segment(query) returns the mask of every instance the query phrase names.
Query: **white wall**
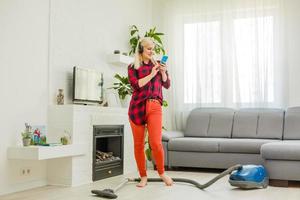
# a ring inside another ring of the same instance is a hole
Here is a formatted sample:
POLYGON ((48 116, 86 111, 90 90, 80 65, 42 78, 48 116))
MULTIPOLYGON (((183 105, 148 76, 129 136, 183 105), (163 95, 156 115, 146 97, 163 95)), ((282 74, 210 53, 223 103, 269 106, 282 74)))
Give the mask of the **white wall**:
POLYGON ((24 122, 39 125, 47 123, 47 106, 54 103, 58 88, 65 88, 67 102, 70 102, 71 94, 71 72, 74 65, 98 69, 104 73, 106 87, 111 86, 107 82, 111 81, 115 72, 126 74, 126 67, 123 68, 111 65, 106 62, 106 55, 117 49, 128 52, 129 26, 135 24, 143 30, 148 29, 151 22, 151 0, 114 0, 108 1, 100 0, 0 0, 0 7, 0 95, 1 99, 0 108, 1 113, 0 118, 1 129, 0 134, 0 195, 39 186, 46 185, 46 163, 42 161, 8 161, 6 157, 7 146, 21 145, 20 133, 24 128, 24 122), (30 168, 32 175, 24 177, 20 175, 21 168, 30 168))
POLYGON ((129 29, 131 25, 136 24, 142 31, 148 29, 152 19, 151 6, 151 0, 113 0, 109 1, 99 0, 52 0, 51 11, 50 60, 50 103, 55 103, 58 88, 64 88, 66 96, 66 101, 70 104, 72 95, 72 69, 74 65, 78 66, 96 69, 104 73, 104 88, 110 87, 115 73, 127 74, 127 66, 114 66, 107 63, 106 56, 118 48, 122 52, 129 52, 129 29))
POLYGON ((45 162, 34 162, 8 161, 6 157, 7 146, 11 146, 22 143, 20 133, 24 128, 24 123, 28 122, 32 124, 46 124, 48 97, 47 71, 48 53, 48 1, 32 0, 23 1, 11 0, 0 0, 0 7, 0 85, 0 95, 1 99, 0 108, 1 113, 0 118, 1 129, 0 134, 0 194, 7 193, 40 185, 45 183, 45 162), (30 167, 32 175, 27 177, 21 176, 21 168, 30 167))

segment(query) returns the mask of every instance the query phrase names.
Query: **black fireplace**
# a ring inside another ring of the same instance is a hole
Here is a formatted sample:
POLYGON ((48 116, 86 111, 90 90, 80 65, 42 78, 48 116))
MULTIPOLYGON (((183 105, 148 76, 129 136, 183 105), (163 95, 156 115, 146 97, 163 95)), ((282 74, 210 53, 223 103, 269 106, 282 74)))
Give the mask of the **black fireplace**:
POLYGON ((123 163, 124 157, 123 153, 124 145, 124 125, 97 125, 93 127, 93 168, 93 181, 95 181, 106 178, 118 175, 123 174, 123 163))

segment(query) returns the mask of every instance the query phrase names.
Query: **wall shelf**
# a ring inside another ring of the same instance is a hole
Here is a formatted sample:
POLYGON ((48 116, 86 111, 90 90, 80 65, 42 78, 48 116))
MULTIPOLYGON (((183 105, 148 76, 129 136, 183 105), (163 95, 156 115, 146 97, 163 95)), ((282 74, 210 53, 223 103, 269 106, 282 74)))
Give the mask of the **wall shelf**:
POLYGON ((31 146, 25 147, 21 146, 17 147, 9 147, 7 151, 7 155, 8 159, 32 160, 42 160, 58 158, 65 157, 78 156, 83 155, 85 154, 83 149, 81 145, 75 144, 77 145, 73 144, 72 145, 52 146, 31 146))
POLYGON ((133 62, 133 57, 127 56, 120 54, 111 54, 107 56, 107 59, 109 63, 120 66, 126 66, 133 62))

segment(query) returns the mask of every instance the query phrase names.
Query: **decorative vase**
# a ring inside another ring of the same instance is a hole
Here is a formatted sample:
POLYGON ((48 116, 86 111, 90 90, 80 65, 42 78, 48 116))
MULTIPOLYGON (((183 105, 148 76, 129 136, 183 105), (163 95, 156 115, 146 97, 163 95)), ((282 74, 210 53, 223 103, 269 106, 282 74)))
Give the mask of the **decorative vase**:
POLYGON ((57 104, 59 105, 63 105, 64 103, 64 94, 63 89, 59 89, 58 91, 57 100, 57 104))
POLYGON ((23 146, 30 146, 31 142, 31 138, 23 138, 23 146))
POLYGON ((110 91, 106 91, 106 95, 108 103, 108 106, 111 107, 118 107, 120 106, 118 102, 119 102, 118 99, 119 99, 118 95, 114 92, 110 91))

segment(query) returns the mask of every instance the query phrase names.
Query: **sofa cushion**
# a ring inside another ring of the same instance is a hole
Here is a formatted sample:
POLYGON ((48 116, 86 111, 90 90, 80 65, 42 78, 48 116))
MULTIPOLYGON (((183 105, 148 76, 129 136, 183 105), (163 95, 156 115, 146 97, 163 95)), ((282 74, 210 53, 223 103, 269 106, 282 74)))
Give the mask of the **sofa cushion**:
POLYGON ((201 112, 200 110, 202 109, 194 109, 190 114, 187 119, 186 129, 184 133, 185 136, 194 137, 206 136, 207 134, 208 127, 209 123, 209 113, 201 112))
POLYGON ((168 146, 168 150, 171 151, 177 151, 196 152, 218 152, 218 142, 221 138, 209 138, 189 137, 185 137, 183 138, 176 138, 169 140, 168 146))
POLYGON ((259 113, 259 117, 258 124, 257 132, 258 138, 280 139, 282 139, 283 135, 284 112, 284 110, 280 109, 279 109, 265 109, 265 110, 259 113))
POLYGON ((283 137, 285 140, 288 139, 300 139, 300 107, 290 107, 292 108, 288 108, 285 114, 285 118, 284 133, 283 137))
POLYGON ((282 109, 268 109, 251 108, 247 109, 241 109, 235 113, 234 118, 233 125, 233 129, 232 138, 254 138, 277 139, 282 139, 283 130, 283 126, 284 112, 282 109))
POLYGON ((229 138, 231 137, 233 120, 234 113, 233 109, 232 111, 225 111, 216 113, 212 113, 210 114, 210 118, 208 130, 207 137, 218 137, 229 138))
POLYGON ((219 151, 222 153, 243 153, 256 154, 260 154, 260 150, 262 145, 266 143, 275 142, 279 141, 278 140, 258 139, 237 139, 233 138, 231 139, 223 140, 219 141, 219 151))
POLYGON ((183 132, 179 131, 163 131, 162 136, 162 141, 166 141, 166 142, 173 138, 183 137, 184 136, 183 132))
POLYGON ((189 116, 187 120, 186 128, 185 132, 185 136, 192 137, 231 137, 232 126, 233 120, 234 110, 229 108, 197 108, 192 111, 189 116))
POLYGON ((255 138, 256 134, 257 122, 258 118, 258 114, 255 112, 250 112, 242 110, 240 110, 236 112, 234 116, 233 129, 232 137, 235 138, 255 138))
POLYGON ((264 159, 269 160, 289 160, 300 161, 300 140, 295 140, 291 141, 284 141, 272 143, 270 143, 262 145, 261 150, 261 154, 264 159))

